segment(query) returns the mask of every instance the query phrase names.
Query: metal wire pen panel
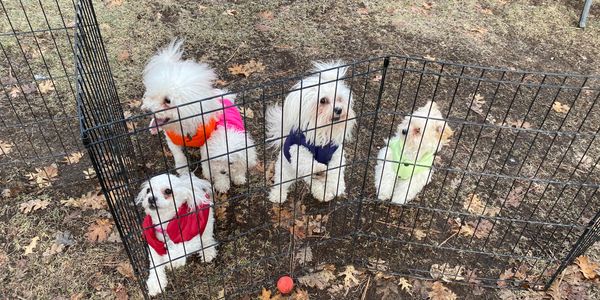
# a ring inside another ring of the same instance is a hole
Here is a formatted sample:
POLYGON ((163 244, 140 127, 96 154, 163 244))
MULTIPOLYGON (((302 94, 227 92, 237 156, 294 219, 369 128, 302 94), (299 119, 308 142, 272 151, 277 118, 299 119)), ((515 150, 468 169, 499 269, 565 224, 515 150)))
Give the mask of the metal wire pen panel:
MULTIPOLYGON (((202 99, 167 109, 176 117, 161 120, 182 127, 187 119, 206 118, 198 133, 206 137, 210 116, 225 116, 230 110, 242 112, 241 146, 230 144, 230 138, 211 148, 209 141, 202 148, 184 147, 185 166, 176 166, 164 134, 151 134, 148 124, 157 124, 162 111, 124 118, 90 1, 82 1, 77 8, 75 47, 77 95, 81 133, 142 290, 165 298, 196 297, 204 299, 235 298, 269 286, 283 273, 297 277, 329 264, 348 265, 421 278, 446 280, 497 287, 547 288, 558 273, 598 237, 600 202, 597 164, 600 158, 598 145, 600 82, 598 77, 513 71, 393 56, 356 62, 307 76, 281 80, 208 99, 202 99), (303 160, 300 145, 310 146, 312 135, 334 140, 334 135, 343 137, 333 148, 333 163, 322 163, 315 155, 303 160), (181 187, 187 187, 187 210, 160 206, 161 199, 183 202, 181 187), (182 223, 199 217, 196 233, 202 239, 186 239, 182 223), (424 183, 413 198, 398 194, 424 175, 424 183), (418 154, 412 161, 403 159, 407 149, 418 152, 434 144, 426 160, 418 154), (395 152, 391 144, 406 135, 399 157, 388 159, 387 152, 395 152), (376 170, 394 165, 391 181, 383 181, 376 170), (338 97, 346 97, 354 113, 338 111, 338 97), (324 122, 313 111, 322 104, 332 108, 324 122), (300 125, 289 131, 284 118, 293 118, 300 125), (170 267, 181 267, 167 274, 168 285, 161 272, 170 267), (272 135, 273 124, 281 124, 280 135, 272 135), (350 94, 338 95, 340 85, 345 85, 350 94), (289 97, 298 97, 298 106, 289 106, 289 97), (272 108, 285 103, 279 116, 272 108), (208 186, 197 178, 211 179, 213 185, 208 186), (335 96, 322 98, 334 86, 335 96), (166 236, 184 239, 170 244, 166 236), (500 274, 509 267, 516 271, 510 275, 500 274), (219 104, 207 110, 205 103, 219 104), (157 215, 148 220, 145 211, 157 215), (407 139, 419 137, 414 145, 407 139), (394 194, 382 195, 384 188, 394 194), (399 174, 408 168, 408 176, 399 174)), ((180 136, 184 144, 193 137, 180 136)))
POLYGON ((3 91, 0 95, 0 141, 2 145, 0 153, 0 175, 3 187, 20 190, 30 188, 68 186, 85 180, 81 171, 91 166, 86 158, 79 161, 83 148, 79 134, 75 100, 74 70, 73 65, 75 9, 71 1, 66 4, 55 1, 0 1, 0 85, 3 91), (21 178, 32 172, 37 175, 31 179, 32 184, 24 187, 19 184, 21 178))

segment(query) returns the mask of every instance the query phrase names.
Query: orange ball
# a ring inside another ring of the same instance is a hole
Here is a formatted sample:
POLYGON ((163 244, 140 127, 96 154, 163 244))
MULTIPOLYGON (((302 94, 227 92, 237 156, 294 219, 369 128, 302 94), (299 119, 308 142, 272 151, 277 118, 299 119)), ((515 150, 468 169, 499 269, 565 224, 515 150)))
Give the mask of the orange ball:
POLYGON ((290 293, 293 289, 294 285, 293 279, 289 276, 284 276, 280 277, 277 283, 277 287, 280 293, 282 294, 286 294, 290 293))

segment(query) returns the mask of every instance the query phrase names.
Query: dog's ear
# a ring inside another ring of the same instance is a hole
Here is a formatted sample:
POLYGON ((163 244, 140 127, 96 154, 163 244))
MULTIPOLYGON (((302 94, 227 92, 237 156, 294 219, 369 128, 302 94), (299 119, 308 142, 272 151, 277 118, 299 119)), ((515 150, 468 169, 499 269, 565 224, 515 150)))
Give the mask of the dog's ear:
POLYGON ((140 190, 140 191, 138 194, 135 199, 135 204, 138 205, 142 204, 142 203, 144 199, 147 194, 147 189, 151 187, 149 187, 149 183, 150 182, 146 181, 141 185, 140 190))

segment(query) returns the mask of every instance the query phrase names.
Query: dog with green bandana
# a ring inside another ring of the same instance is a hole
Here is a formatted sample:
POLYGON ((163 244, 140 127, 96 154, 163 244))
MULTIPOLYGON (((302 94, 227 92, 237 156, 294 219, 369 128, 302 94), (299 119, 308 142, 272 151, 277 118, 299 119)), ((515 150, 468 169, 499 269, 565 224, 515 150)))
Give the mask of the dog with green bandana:
POLYGON ((430 101, 424 106, 417 109, 412 115, 406 116, 398 127, 396 135, 392 138, 385 141, 386 145, 379 151, 378 160, 375 171, 375 186, 379 200, 390 200, 394 203, 404 204, 414 199, 424 186, 430 182, 434 172, 433 165, 435 156, 452 134, 452 131, 443 118, 437 104, 430 101))

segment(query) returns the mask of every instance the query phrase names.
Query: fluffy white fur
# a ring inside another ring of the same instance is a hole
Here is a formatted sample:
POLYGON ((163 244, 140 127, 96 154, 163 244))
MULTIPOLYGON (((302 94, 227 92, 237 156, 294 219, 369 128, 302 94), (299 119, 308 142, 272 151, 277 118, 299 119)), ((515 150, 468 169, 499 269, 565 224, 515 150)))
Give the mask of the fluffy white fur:
MULTIPOLYGON (((182 136, 194 136, 199 125, 209 121, 213 114, 222 114, 222 106, 219 95, 224 92, 214 88, 211 83, 216 79, 216 74, 208 65, 190 60, 182 60, 182 40, 175 40, 152 57, 145 68, 143 79, 145 90, 142 108, 154 112, 154 121, 151 125, 151 132, 156 133, 159 128, 164 131, 172 131, 182 136), (215 97, 198 103, 197 101, 211 97, 215 97)), ((203 163, 203 176, 213 182, 216 190, 220 192, 226 192, 230 187, 230 180, 229 171, 236 175, 231 178, 234 184, 245 184, 247 171, 246 167, 252 168, 257 164, 254 142, 249 133, 241 134, 230 129, 226 131, 221 128, 213 133, 201 150, 203 163)), ((189 171, 187 159, 182 148, 176 145, 167 137, 167 144, 173 155, 178 173, 184 173, 189 171)), ((227 98, 233 102, 235 96, 229 94, 227 98)))
POLYGON ((353 103, 351 90, 341 78, 346 74, 347 68, 342 66, 342 62, 338 61, 314 63, 313 72, 319 72, 296 83, 284 101, 283 106, 275 106, 268 109, 266 118, 269 138, 276 138, 274 145, 280 149, 275 165, 274 180, 274 185, 270 193, 269 199, 273 202, 285 201, 290 187, 295 179, 301 178, 311 186, 312 196, 321 201, 330 201, 335 197, 345 193, 343 142, 351 139, 355 121, 355 114, 352 108, 353 103), (318 146, 323 146, 331 142, 339 146, 328 165, 317 162, 307 148, 296 145, 290 146, 291 163, 284 157, 282 146, 283 142, 290 131, 298 129, 304 133, 308 141, 318 146))
MULTIPOLYGON (((188 207, 192 208, 204 203, 212 203, 211 186, 209 182, 198 178, 191 174, 177 175, 163 174, 152 178, 148 181, 142 184, 141 189, 136 199, 137 203, 142 205, 146 214, 151 216, 155 225, 162 223, 162 228, 166 230, 168 222, 176 217, 176 211, 183 203, 187 203, 188 207), (171 189, 171 194, 164 193, 167 189, 171 189)), ((186 254, 198 251, 198 255, 202 257, 204 262, 210 262, 217 256, 216 241, 213 236, 214 223, 213 208, 211 204, 207 225, 203 233, 186 242, 176 244, 170 241, 167 236, 157 232, 157 238, 161 241, 166 242, 168 254, 160 255, 150 246, 150 264, 147 285, 149 295, 153 296, 163 292, 168 284, 166 273, 166 268, 172 269, 184 266, 186 262, 186 254)))
MULTIPOLYGON (((440 150, 452 133, 452 131, 443 119, 442 115, 436 103, 430 101, 424 106, 416 110, 411 116, 407 116, 398 127, 396 137, 400 138, 404 143, 402 157, 412 161, 418 160, 426 153, 435 153, 440 150)), ((381 149, 378 154, 378 162, 375 169, 375 187, 377 191, 378 200, 387 200, 391 199, 392 203, 402 204, 406 203, 414 199, 424 186, 430 182, 434 172, 433 168, 429 171, 425 171, 414 174, 410 179, 404 180, 398 177, 394 164, 389 163, 393 161, 392 154, 388 147, 389 140, 385 140, 386 146, 381 149)))

